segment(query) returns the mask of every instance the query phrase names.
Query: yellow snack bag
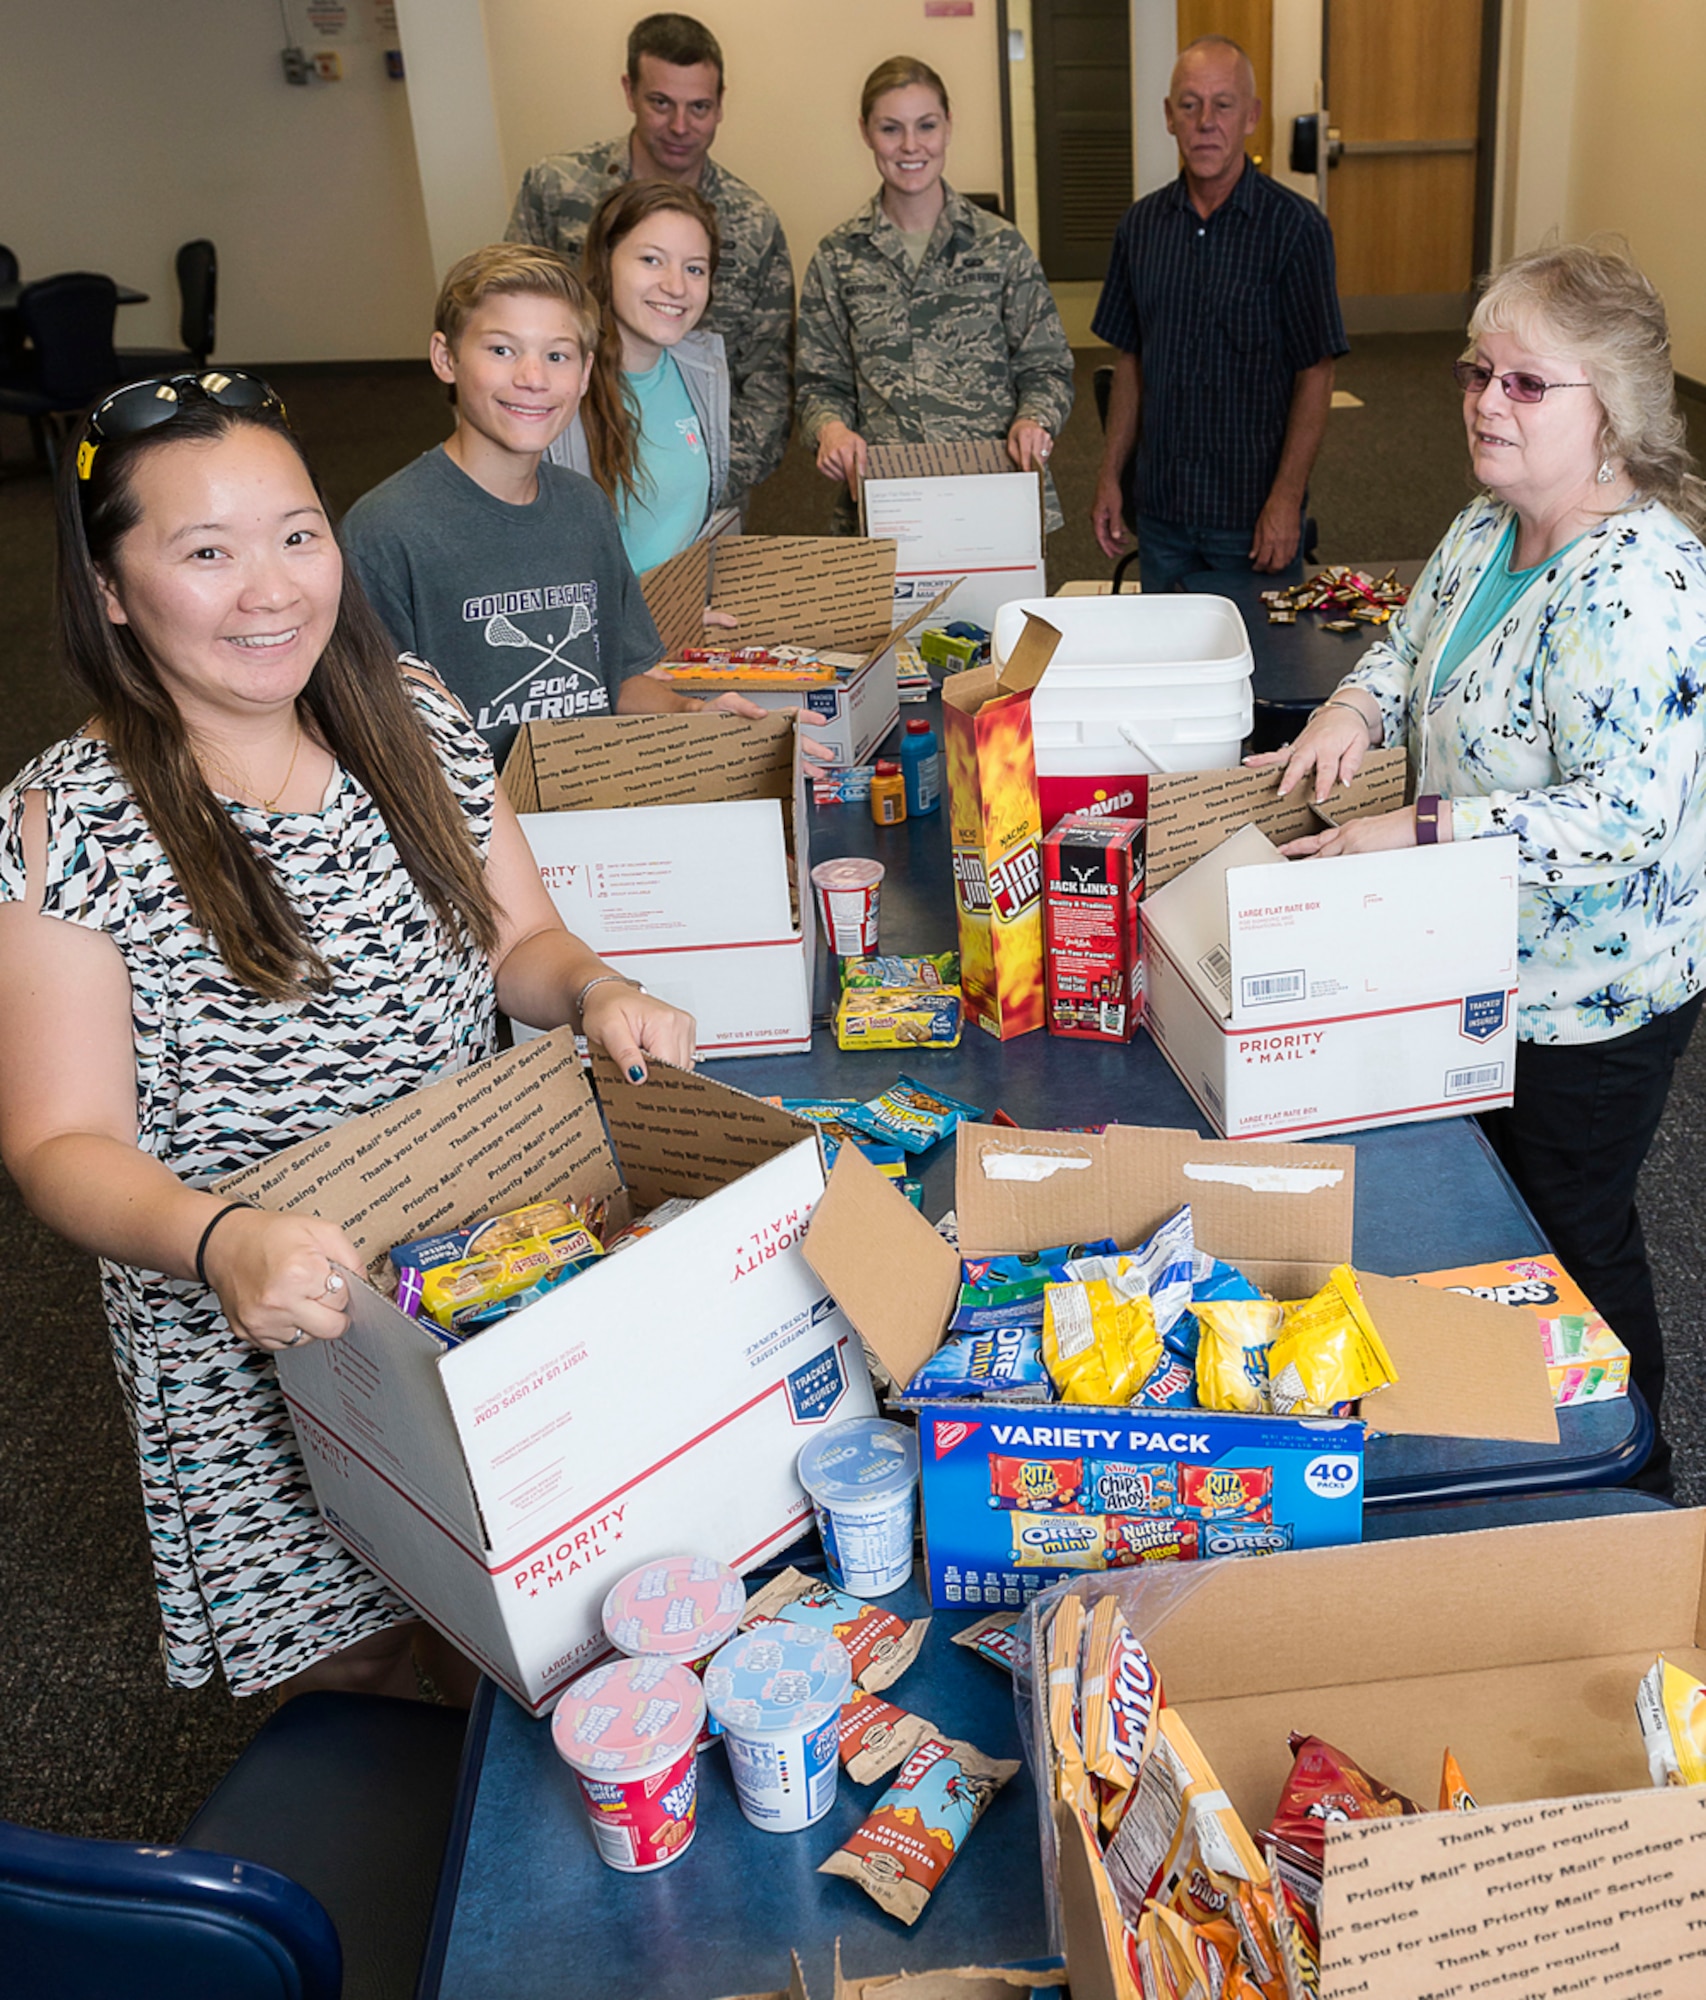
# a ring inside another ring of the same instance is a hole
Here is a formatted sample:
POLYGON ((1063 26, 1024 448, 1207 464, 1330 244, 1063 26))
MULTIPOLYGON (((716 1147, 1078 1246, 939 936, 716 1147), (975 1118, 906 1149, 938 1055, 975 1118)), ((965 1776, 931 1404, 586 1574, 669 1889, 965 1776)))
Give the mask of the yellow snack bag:
POLYGON ((1706 1686, 1660 1656, 1639 1684, 1636 1696, 1636 1710, 1654 1787, 1683 1786, 1706 1782, 1706 1686))
POLYGON ((1100 1782, 1101 1826, 1110 1833, 1119 1823, 1154 1741, 1162 1699, 1160 1679, 1145 1650, 1132 1635, 1117 1598, 1110 1594, 1099 1599, 1090 1617, 1083 1649, 1080 1709, 1082 1745, 1087 1768, 1100 1782))
POLYGON ((1129 1404, 1162 1358, 1163 1346, 1156 1324, 1153 1303, 1147 1293, 1123 1297, 1106 1278, 1046 1285, 1044 1296, 1043 1359, 1063 1403, 1117 1406, 1129 1404))
POLYGON ((1282 1328, 1274 1340, 1268 1356, 1273 1411, 1287 1415, 1325 1415, 1397 1380, 1395 1369, 1368 1313, 1354 1271, 1346 1264, 1334 1268, 1326 1285, 1310 1299, 1284 1304, 1282 1328))
POLYGON ((1048 1723, 1054 1755, 1054 1796, 1074 1808, 1090 1829, 1096 1825, 1096 1800, 1082 1749, 1079 1673, 1080 1652, 1088 1617, 1081 1599, 1070 1594, 1062 1599, 1050 1624, 1046 1642, 1048 1723))
POLYGON ((1200 1331, 1196 1365, 1198 1403, 1202 1408, 1257 1414, 1270 1410, 1269 1387, 1270 1349, 1283 1323, 1283 1308, 1271 1299, 1204 1301, 1192 1307, 1200 1331))

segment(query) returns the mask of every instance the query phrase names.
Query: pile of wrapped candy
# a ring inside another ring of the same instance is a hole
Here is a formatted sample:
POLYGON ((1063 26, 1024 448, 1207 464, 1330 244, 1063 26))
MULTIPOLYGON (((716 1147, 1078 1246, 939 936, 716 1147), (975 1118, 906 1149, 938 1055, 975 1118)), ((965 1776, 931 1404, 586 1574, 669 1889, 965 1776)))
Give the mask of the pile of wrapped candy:
POLYGON ((1341 1264, 1312 1298, 1275 1302, 1234 1267, 1196 1248, 1188 1203, 1140 1246, 1124 1253, 1109 1239, 1014 1255, 963 1258, 960 1296, 944 1343, 906 1383, 902 1401, 954 1399, 1217 1410, 1302 1416, 1347 1415, 1362 1397, 1397 1380, 1352 1268, 1341 1264))
POLYGON ((666 663, 661 670, 666 678, 678 683, 721 682, 725 683, 772 682, 787 686, 827 686, 852 676, 864 663, 863 656, 787 645, 725 648, 683 647, 678 661, 666 663))
POLYGON ((958 953, 948 952, 914 957, 883 955, 841 960, 841 991, 835 1015, 836 1040, 841 1049, 952 1048, 960 1043, 963 1006, 958 953))
POLYGON ((1407 600, 1409 590, 1397 581, 1395 570, 1378 579, 1348 566, 1329 566, 1305 582, 1260 593, 1271 624, 1294 624, 1300 611, 1322 613, 1322 629, 1343 633, 1356 631, 1362 625, 1383 626, 1407 600))
MULTIPOLYGON (((1291 1733, 1292 1768, 1269 1825, 1252 1838, 1180 1713, 1167 1705, 1158 1673, 1113 1594, 1087 1602, 1070 1591, 1036 1612, 1039 1721, 1046 1736, 1051 1797, 1070 1808, 1073 1833, 1083 1844, 1120 2000, 1192 2000, 1205 1993, 1227 2000, 1290 2000, 1319 1991, 1319 1908, 1327 1824, 1416 1813, 1420 1808, 1320 1737, 1291 1733)), ((1443 1758, 1440 1810, 1474 1810, 1475 1802, 1449 1749, 1443 1758)))

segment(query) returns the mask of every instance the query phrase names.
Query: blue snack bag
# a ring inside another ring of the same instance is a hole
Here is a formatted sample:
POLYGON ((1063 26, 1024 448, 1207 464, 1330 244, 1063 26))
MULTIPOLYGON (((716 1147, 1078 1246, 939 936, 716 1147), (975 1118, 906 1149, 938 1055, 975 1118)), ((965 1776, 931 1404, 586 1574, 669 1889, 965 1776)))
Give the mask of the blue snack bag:
POLYGON ((1083 1244, 1064 1245, 1036 1252, 962 1259, 962 1283, 958 1305, 949 1325, 949 1331, 981 1331, 1001 1327, 1042 1327, 1044 1312, 1044 1292, 1047 1285, 1063 1281, 1073 1259, 1112 1253, 1115 1247, 1111 1238, 1083 1244))
MULTIPOLYGON (((1259 1289, 1233 1266, 1198 1249, 1193 1259, 1192 1304, 1231 1299, 1255 1299, 1262 1296, 1259 1289)), ((1186 1311, 1164 1337, 1165 1346, 1194 1367, 1200 1335, 1195 1315, 1186 1311)))
MULTIPOLYGON (((1196 1406, 1194 1367, 1175 1352, 1164 1351, 1162 1357, 1133 1398, 1133 1406, 1183 1408, 1196 1406)), ((1190 1319, 1188 1313, 1181 1318, 1190 1319)))
POLYGON ((942 1397, 1002 1399, 1016 1401, 1047 1401, 1052 1393, 1042 1356, 1040 1329, 995 1329, 988 1332, 962 1334, 951 1338, 916 1371, 904 1390, 903 1400, 930 1400, 942 1397))
POLYGON ((1070 1262, 1066 1273, 1071 1280, 1106 1280, 1117 1298, 1130 1299, 1147 1295, 1152 1305, 1156 1330, 1164 1344, 1190 1306, 1195 1252, 1191 1209, 1188 1202, 1157 1230, 1146 1243, 1129 1252, 1110 1257, 1088 1257, 1070 1262))
POLYGON ((982 1110, 945 1094, 930 1090, 904 1074, 889 1088, 859 1108, 859 1115, 846 1121, 870 1132, 872 1137, 904 1147, 907 1152, 923 1152, 950 1134, 961 1120, 976 1121, 983 1116, 982 1110))

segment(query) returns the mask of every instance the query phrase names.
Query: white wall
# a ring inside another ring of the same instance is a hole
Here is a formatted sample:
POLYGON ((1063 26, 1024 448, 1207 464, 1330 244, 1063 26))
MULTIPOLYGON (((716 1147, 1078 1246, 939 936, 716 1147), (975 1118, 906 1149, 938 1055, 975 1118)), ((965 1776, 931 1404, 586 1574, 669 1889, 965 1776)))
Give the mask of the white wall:
MULTIPOLYGON (((180 241, 211 236, 220 257, 219 358, 234 362, 405 356, 423 351, 435 288, 403 86, 384 77, 382 44, 371 31, 373 0, 351 0, 352 16, 365 33, 340 45, 346 78, 337 84, 286 85, 280 61, 283 34, 276 0, 48 0, 7 5, 0 59, 0 236, 18 253, 25 279, 90 267, 151 293, 151 305, 120 309, 118 340, 124 346, 177 344, 177 300, 171 260, 180 241)), ((298 32, 304 27, 299 0, 289 0, 298 32)))
MULTIPOLYGON (((947 177, 959 188, 1001 192, 1002 181, 994 0, 976 0, 972 16, 926 19, 917 0, 689 0, 686 8, 713 30, 724 51, 727 79, 726 117, 713 150, 718 161, 750 183, 778 212, 800 277, 819 240, 869 199, 878 182, 857 128, 859 88, 866 74, 886 57, 901 53, 918 56, 941 72, 953 103, 955 124, 947 177)), ((512 190, 527 166, 545 153, 624 133, 630 124, 620 90, 628 28, 645 8, 577 0, 484 0, 494 94, 512 190)))

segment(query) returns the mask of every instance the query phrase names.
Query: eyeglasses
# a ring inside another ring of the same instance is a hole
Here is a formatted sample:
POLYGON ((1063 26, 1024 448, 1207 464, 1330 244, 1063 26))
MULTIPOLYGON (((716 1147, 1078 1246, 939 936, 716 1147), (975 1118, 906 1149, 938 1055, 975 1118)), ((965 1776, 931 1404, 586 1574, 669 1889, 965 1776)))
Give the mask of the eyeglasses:
MULTIPOLYGON (((1549 390, 1574 387, 1593 387, 1589 381, 1548 382, 1533 374, 1521 371, 1510 371, 1497 376, 1505 395, 1511 402, 1521 404, 1538 404, 1549 390)), ((1462 360, 1452 365, 1454 378, 1465 393, 1478 395, 1484 392, 1495 378, 1494 371, 1478 363, 1462 360)))
POLYGON ((91 413, 77 451, 77 472, 80 482, 89 480, 96 452, 102 443, 136 436, 173 421, 189 402, 204 401, 229 409, 270 409, 285 417, 284 402, 264 379, 244 372, 211 370, 136 381, 111 392, 91 413))

